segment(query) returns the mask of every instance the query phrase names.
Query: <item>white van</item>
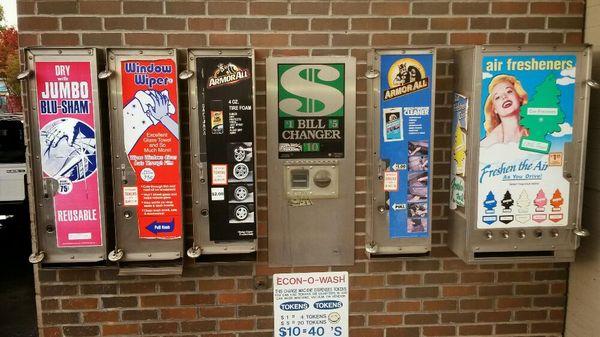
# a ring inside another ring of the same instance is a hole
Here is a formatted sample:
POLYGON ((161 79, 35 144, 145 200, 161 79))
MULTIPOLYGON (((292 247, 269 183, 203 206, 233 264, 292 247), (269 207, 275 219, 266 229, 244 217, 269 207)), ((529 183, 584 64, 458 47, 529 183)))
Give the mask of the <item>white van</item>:
POLYGON ((24 203, 26 196, 26 183, 25 176, 26 172, 25 153, 24 134, 23 123, 19 116, 9 115, 0 115, 0 213, 9 211, 11 204, 17 204, 20 206, 24 203))

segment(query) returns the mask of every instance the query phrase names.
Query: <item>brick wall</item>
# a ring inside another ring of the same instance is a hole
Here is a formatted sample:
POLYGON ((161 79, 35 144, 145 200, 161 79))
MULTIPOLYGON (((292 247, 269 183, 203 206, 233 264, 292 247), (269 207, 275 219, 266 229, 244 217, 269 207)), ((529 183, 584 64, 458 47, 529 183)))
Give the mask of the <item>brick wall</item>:
MULTIPOLYGON (((272 336, 272 290, 253 291, 253 276, 284 272, 349 270, 351 286, 351 336, 370 337, 469 336, 495 335, 518 336, 560 336, 563 330, 568 264, 514 264, 468 266, 456 258, 445 245, 447 214, 452 76, 452 48, 466 44, 503 43, 580 43, 582 39, 584 1, 366 1, 205 1, 19 1, 18 6, 21 46, 176 47, 246 47, 256 49, 258 138, 259 250, 256 262, 204 263, 185 262, 184 277, 118 277, 116 268, 85 268, 36 271, 42 337, 73 336, 114 336, 119 335, 253 337, 272 336), (370 48, 408 45, 438 47, 435 140, 433 231, 433 249, 431 258, 392 258, 367 260, 363 248, 365 239, 366 82, 362 76, 357 80, 357 149, 355 265, 347 268, 268 268, 267 256, 265 81, 265 60, 266 56, 311 55, 351 55, 357 58, 357 75, 366 71, 366 54, 370 48)), ((191 194, 187 173, 186 193, 191 194)))

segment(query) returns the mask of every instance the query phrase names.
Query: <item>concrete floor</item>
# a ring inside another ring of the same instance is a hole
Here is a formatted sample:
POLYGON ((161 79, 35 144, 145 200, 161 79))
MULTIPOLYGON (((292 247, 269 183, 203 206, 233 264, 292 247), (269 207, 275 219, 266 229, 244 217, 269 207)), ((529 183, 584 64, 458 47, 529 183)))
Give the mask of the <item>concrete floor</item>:
MULTIPOLYGON (((33 269, 27 259, 31 249, 29 226, 29 221, 26 208, 13 207, 8 208, 17 216, 8 220, 0 221, 0 253, 3 269, 0 273, 0 329, 2 336, 19 337, 37 337, 34 284, 33 277, 33 269)), ((0 214, 6 213, 6 209, 0 209, 0 214)))

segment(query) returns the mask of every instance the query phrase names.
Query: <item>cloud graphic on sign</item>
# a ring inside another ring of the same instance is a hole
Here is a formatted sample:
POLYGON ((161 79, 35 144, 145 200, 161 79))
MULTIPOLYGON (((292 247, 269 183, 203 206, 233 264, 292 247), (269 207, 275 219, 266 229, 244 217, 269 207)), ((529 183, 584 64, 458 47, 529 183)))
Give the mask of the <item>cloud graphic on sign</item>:
POLYGON ((562 70, 560 73, 561 77, 562 75, 563 77, 556 80, 556 83, 563 86, 575 83, 575 73, 576 69, 577 68, 573 67, 571 68, 562 70))
POLYGON ((570 77, 575 78, 575 74, 576 68, 574 67, 571 68, 562 70, 560 74, 562 76, 566 77, 570 77))
POLYGON ((573 130, 572 126, 568 123, 561 123, 563 124, 559 124, 560 130, 560 131, 552 133, 551 136, 557 138, 572 134, 573 130))
POLYGON ((575 83, 575 79, 570 77, 563 77, 556 80, 556 84, 564 86, 575 83))
POLYGON ((487 72, 483 72, 482 75, 482 79, 484 80, 488 78, 492 78, 494 76, 491 73, 487 72))

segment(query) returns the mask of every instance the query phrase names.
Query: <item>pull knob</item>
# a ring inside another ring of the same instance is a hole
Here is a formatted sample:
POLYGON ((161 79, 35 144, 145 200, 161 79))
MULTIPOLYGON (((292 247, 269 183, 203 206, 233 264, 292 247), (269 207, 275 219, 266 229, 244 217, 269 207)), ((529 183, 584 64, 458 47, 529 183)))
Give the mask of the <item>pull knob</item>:
POLYGON ((491 231, 486 231, 485 236, 485 237, 487 240, 491 240, 493 237, 493 235, 491 231))
POLYGON ((524 239, 526 236, 526 232, 522 230, 518 232, 518 236, 520 239, 524 239))
POLYGON ((502 232, 502 236, 504 239, 508 239, 509 237, 509 233, 508 231, 504 231, 502 232))

